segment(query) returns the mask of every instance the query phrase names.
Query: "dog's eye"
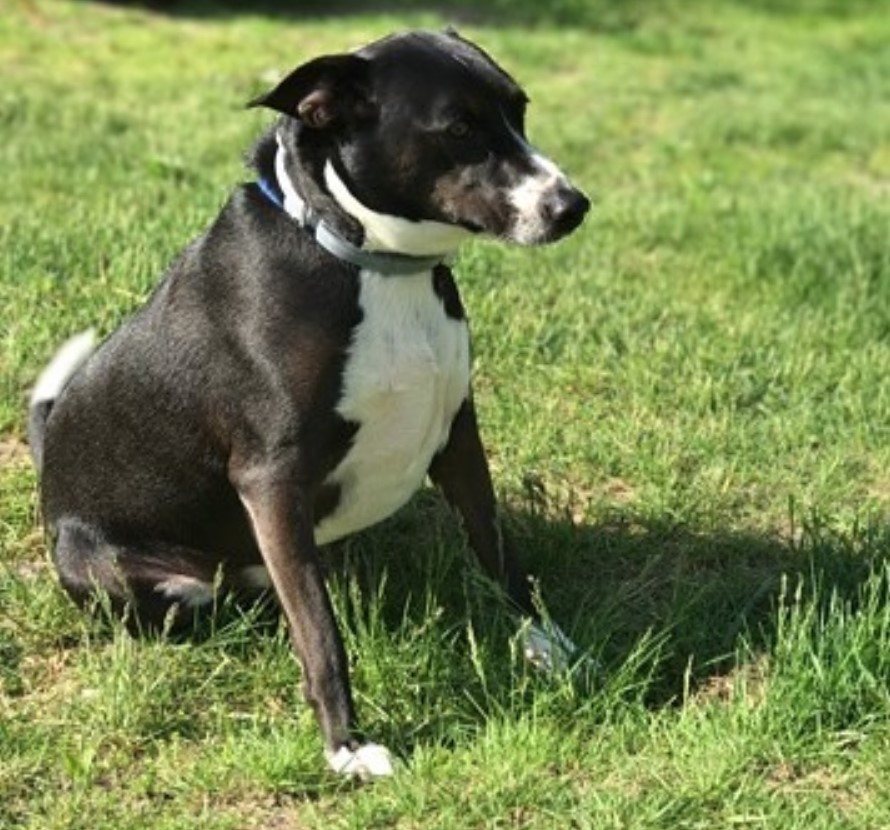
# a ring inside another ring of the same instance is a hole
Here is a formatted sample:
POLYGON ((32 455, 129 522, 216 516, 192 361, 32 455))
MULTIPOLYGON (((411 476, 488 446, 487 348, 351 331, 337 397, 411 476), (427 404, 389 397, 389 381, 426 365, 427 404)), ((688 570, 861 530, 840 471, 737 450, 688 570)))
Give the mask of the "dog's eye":
POLYGON ((465 139, 470 135, 471 129, 468 123, 463 120, 457 120, 450 123, 447 129, 447 131, 450 137, 458 139, 465 139))

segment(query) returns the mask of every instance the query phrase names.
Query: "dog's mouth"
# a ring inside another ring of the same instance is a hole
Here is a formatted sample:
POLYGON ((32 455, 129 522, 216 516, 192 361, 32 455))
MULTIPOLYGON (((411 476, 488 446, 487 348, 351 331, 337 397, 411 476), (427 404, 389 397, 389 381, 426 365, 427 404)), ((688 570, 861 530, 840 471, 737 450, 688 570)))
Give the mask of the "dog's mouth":
POLYGON ((501 211, 501 217, 491 222, 477 221, 464 218, 455 220, 455 224, 475 235, 489 235, 506 242, 526 246, 546 245, 557 242, 568 236, 580 227, 591 207, 590 200, 581 191, 572 189, 571 195, 567 194, 554 204, 541 206, 540 210, 531 214, 508 210, 501 211))

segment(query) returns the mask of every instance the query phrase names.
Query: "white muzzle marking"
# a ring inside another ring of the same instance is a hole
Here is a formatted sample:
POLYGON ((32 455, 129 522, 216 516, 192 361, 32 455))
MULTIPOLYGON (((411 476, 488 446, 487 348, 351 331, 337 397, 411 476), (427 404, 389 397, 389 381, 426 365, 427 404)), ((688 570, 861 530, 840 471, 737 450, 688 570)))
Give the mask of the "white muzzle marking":
POLYGON ((508 199, 516 214, 512 227, 505 233, 508 239, 522 245, 535 245, 545 240, 549 230, 545 216, 544 205, 546 197, 560 189, 571 187, 568 177, 554 162, 537 151, 504 117, 507 128, 525 155, 534 172, 525 176, 508 192, 508 199))
POLYGON ((515 218, 512 226, 507 234, 508 238, 519 244, 530 245, 539 243, 547 238, 549 228, 544 207, 547 198, 559 190, 571 186, 567 177, 551 160, 539 154, 529 147, 529 160, 534 169, 533 173, 526 175, 509 193, 508 198, 515 211, 515 218))

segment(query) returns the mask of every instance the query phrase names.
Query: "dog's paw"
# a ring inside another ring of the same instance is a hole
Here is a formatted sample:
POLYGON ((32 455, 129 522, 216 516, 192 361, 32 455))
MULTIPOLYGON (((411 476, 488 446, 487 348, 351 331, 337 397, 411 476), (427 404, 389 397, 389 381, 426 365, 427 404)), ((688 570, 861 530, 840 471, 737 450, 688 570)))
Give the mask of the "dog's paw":
POLYGON ((578 648, 572 642, 556 624, 531 622, 523 629, 522 638, 524 655, 535 667, 548 672, 558 672, 567 669, 578 648))
POLYGON ((383 745, 369 743, 360 746, 354 750, 342 745, 336 752, 326 752, 326 757, 330 766, 336 773, 365 781, 371 779, 392 776, 394 771, 390 753, 383 745))

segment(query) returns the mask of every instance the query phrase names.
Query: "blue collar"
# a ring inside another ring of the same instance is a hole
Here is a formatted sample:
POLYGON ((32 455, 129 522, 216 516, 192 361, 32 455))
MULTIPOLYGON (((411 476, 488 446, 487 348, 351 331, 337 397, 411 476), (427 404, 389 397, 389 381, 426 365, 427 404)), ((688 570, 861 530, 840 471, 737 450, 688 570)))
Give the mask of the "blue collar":
POLYGON ((261 177, 255 182, 260 190, 267 199, 279 209, 284 210, 284 197, 278 186, 269 179, 265 177, 261 177))
POLYGON ((258 188, 268 201, 294 218, 303 227, 310 231, 319 245, 342 261, 356 266, 361 269, 387 276, 414 275, 431 271, 445 261, 443 257, 437 256, 423 257, 394 253, 371 252, 358 247, 346 239, 306 205, 298 215, 287 209, 283 191, 277 181, 261 176, 256 182, 258 188))

